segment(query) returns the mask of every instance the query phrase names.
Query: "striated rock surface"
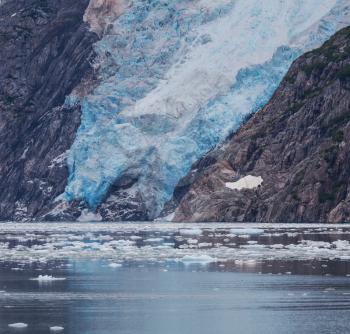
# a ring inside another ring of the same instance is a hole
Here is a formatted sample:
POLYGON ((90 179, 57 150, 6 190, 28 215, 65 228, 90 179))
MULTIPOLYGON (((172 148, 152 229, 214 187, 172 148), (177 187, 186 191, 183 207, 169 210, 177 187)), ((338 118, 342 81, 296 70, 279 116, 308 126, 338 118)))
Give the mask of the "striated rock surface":
POLYGON ((253 116, 234 134, 222 145, 212 151, 194 165, 191 172, 179 182, 175 190, 172 205, 176 207, 174 221, 235 221, 260 222, 350 222, 350 28, 345 28, 320 48, 301 57, 294 63, 278 89, 266 107, 253 116), (262 178, 263 182, 252 189, 245 188, 240 190, 228 185, 240 180, 249 175, 262 178))
POLYGON ((62 107, 66 96, 86 78, 93 75, 90 63, 94 55, 92 45, 97 39, 97 35, 89 31, 89 26, 82 20, 89 0, 17 0, 2 2, 0 9, 0 179, 0 220, 20 220, 41 217, 57 196, 63 192, 67 182, 68 173, 65 163, 65 152, 71 146, 80 122, 80 107, 67 108, 62 107))

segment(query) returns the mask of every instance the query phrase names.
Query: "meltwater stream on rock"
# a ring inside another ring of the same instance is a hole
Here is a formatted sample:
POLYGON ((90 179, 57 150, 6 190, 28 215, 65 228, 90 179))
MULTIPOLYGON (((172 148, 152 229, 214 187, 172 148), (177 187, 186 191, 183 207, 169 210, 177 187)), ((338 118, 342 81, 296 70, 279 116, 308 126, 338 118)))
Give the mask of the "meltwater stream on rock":
POLYGON ((0 334, 17 333, 38 334, 55 332, 77 334, 99 334, 122 333, 139 334, 216 333, 271 334, 312 332, 317 333, 346 333, 350 331, 348 317, 350 306, 350 225, 334 225, 176 224, 109 224, 44 223, 32 224, 0 224, 0 334))

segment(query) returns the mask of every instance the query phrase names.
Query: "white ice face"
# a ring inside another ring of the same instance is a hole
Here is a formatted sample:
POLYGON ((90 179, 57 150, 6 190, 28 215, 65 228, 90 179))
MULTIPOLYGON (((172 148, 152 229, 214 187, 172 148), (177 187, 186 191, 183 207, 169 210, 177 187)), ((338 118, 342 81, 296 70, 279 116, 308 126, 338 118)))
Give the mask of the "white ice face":
MULTIPOLYGON (((100 84, 92 93, 79 101, 83 109, 82 122, 75 141, 68 154, 69 181, 63 197, 67 200, 83 199, 93 208, 99 204, 113 182, 127 173, 138 180, 129 192, 141 194, 152 216, 156 216, 170 197, 177 182, 187 173, 194 162, 238 127, 245 115, 258 110, 269 100, 293 61, 301 54, 320 45, 339 29, 350 23, 348 0, 222 0, 212 1, 176 0, 146 1, 136 0, 113 22, 113 26, 95 46, 99 61, 100 84)), ((72 95, 67 102, 75 100, 72 95)))

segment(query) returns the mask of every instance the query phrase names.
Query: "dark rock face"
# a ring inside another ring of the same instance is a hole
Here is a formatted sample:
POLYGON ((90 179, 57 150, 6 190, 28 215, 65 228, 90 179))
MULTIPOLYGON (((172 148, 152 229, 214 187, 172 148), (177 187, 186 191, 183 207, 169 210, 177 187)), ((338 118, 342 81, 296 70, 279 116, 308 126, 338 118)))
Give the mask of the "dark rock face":
POLYGON ((211 152, 193 167, 191 173, 181 181, 175 191, 174 202, 177 207, 175 214, 175 221, 233 221, 276 222, 350 222, 350 28, 346 28, 338 33, 322 47, 299 58, 293 65, 282 83, 267 106, 246 122, 237 133, 219 148, 211 152), (261 176, 264 180, 262 185, 257 189, 231 190, 225 186, 225 182, 232 182, 248 175, 261 176))
POLYGON ((0 220, 11 220, 33 219, 42 217, 56 197, 64 191, 68 174, 64 161, 64 153, 71 145, 80 122, 80 111, 78 107, 69 109, 62 107, 65 97, 84 80, 93 75, 90 63, 94 56, 92 45, 97 39, 97 35, 89 31, 88 27, 83 21, 83 16, 89 0, 17 0, 4 2, 0 8, 0 173, 0 220))

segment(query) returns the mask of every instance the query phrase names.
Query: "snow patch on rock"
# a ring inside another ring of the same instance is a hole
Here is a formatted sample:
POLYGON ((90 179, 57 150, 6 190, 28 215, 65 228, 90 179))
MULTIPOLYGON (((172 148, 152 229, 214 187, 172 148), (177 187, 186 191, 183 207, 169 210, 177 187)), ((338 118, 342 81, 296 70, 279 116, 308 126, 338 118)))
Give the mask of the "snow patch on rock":
POLYGON ((228 182, 224 185, 228 188, 234 190, 252 189, 255 189, 259 187, 263 183, 263 179, 261 176, 255 177, 257 176, 248 175, 235 182, 228 182))

